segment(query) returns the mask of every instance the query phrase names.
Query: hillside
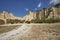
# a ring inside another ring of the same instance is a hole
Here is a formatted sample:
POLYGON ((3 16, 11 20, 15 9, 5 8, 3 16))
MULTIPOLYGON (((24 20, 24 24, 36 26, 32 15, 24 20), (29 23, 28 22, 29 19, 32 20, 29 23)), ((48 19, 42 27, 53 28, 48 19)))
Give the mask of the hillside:
POLYGON ((4 10, 1 14, 0 12, 0 19, 21 19, 21 17, 17 17, 15 16, 11 13, 9 13, 5 11, 4 10))
POLYGON ((49 8, 44 8, 40 10, 35 11, 37 12, 29 11, 29 13, 27 15, 22 18, 20 17, 15 16, 11 13, 9 13, 5 11, 4 10, 1 14, 0 12, 0 24, 4 24, 8 23, 6 24, 11 23, 12 24, 17 23, 57 23, 55 22, 59 23, 60 21, 60 4, 58 4, 49 8), (3 19, 3 23, 2 21, 3 19), (2 19, 2 20, 1 21, 1 19, 2 19), (37 21, 38 22, 36 22, 36 21, 37 21))
POLYGON ((20 20, 23 18, 19 17, 16 16, 11 13, 4 11, 0 13, 0 25, 4 24, 8 24, 11 23, 9 24, 18 23, 19 22, 20 24, 20 20))
MULTIPOLYGON (((23 20, 28 21, 34 20, 37 19, 39 20, 44 19, 60 19, 60 7, 54 6, 53 6, 49 8, 44 8, 41 10, 37 10, 36 12, 30 11, 29 12, 26 16, 23 17, 23 20)), ((59 6, 60 6, 60 5, 59 4, 59 6)))

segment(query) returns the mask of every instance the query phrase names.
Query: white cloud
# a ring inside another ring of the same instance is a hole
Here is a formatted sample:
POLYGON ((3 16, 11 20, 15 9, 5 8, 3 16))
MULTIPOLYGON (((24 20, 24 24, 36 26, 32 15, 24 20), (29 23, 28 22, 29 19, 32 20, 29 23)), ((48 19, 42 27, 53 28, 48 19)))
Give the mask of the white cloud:
POLYGON ((49 4, 57 5, 55 4, 60 3, 60 0, 51 0, 49 4))
POLYGON ((42 4, 41 3, 40 1, 35 9, 34 7, 35 12, 37 10, 39 9, 37 8, 40 8, 42 4))
POLYGON ((34 9, 37 10, 37 8, 34 9))
POLYGON ((39 7, 37 8, 41 7, 41 2, 40 2, 37 7, 39 7))
POLYGON ((27 11, 29 11, 29 9, 27 8, 24 9, 27 11))

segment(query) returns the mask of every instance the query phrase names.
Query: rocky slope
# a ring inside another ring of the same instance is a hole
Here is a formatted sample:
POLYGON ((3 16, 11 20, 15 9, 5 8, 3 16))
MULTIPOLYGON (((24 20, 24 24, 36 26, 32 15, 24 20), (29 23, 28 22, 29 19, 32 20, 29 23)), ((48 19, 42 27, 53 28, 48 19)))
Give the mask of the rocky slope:
POLYGON ((60 7, 52 6, 54 7, 48 8, 43 8, 42 10, 38 10, 35 12, 30 11, 28 12, 30 13, 22 18, 26 21, 30 21, 34 19, 60 19, 60 7))
POLYGON ((14 16, 12 13, 7 13, 9 12, 4 11, 1 13, 0 14, 0 19, 19 19, 27 21, 30 21, 36 19, 40 19, 38 20, 43 19, 60 19, 60 7, 52 6, 54 7, 48 8, 44 8, 41 10, 37 10, 36 12, 30 11, 29 12, 26 16, 22 17, 24 18, 14 16))
POLYGON ((4 10, 1 14, 0 12, 0 19, 22 19, 19 17, 14 16, 12 13, 9 13, 5 11, 4 10))
POLYGON ((54 7, 56 6, 49 8, 44 8, 41 10, 37 10, 36 12, 30 11, 29 12, 26 16, 22 17, 24 18, 14 16, 12 13, 7 13, 9 12, 4 11, 1 13, 0 14, 0 19, 19 19, 27 21, 30 21, 34 19, 49 19, 53 18, 56 19, 60 19, 60 7, 54 7))

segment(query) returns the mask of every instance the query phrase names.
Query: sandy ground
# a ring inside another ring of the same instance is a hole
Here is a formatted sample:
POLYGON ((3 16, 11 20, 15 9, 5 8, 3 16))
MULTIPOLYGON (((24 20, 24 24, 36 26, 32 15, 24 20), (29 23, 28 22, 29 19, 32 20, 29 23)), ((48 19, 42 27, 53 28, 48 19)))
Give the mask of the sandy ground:
MULTIPOLYGON (((1 34, 0 35, 0 40, 60 40, 60 23, 56 23, 52 24, 22 24, 22 26, 19 26, 19 28, 11 30, 11 31, 1 34)), ((21 25, 21 24, 20 23, 20 25, 21 25)))

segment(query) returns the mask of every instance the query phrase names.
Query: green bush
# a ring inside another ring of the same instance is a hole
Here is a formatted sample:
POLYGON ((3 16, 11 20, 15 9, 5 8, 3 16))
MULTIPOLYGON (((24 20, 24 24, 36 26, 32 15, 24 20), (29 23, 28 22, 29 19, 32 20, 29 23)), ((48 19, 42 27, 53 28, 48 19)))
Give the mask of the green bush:
POLYGON ((60 19, 46 19, 48 20, 43 19, 41 20, 34 20, 34 23, 59 23, 60 21, 60 19))
POLYGON ((35 20, 35 23, 44 23, 46 21, 44 20, 35 20))
POLYGON ((29 24, 31 22, 28 21, 24 22, 29 24))
POLYGON ((8 19, 6 20, 8 25, 10 22, 12 24, 17 23, 21 23, 23 21, 16 19, 8 19))
POLYGON ((0 25, 5 24, 4 20, 0 19, 0 25))

